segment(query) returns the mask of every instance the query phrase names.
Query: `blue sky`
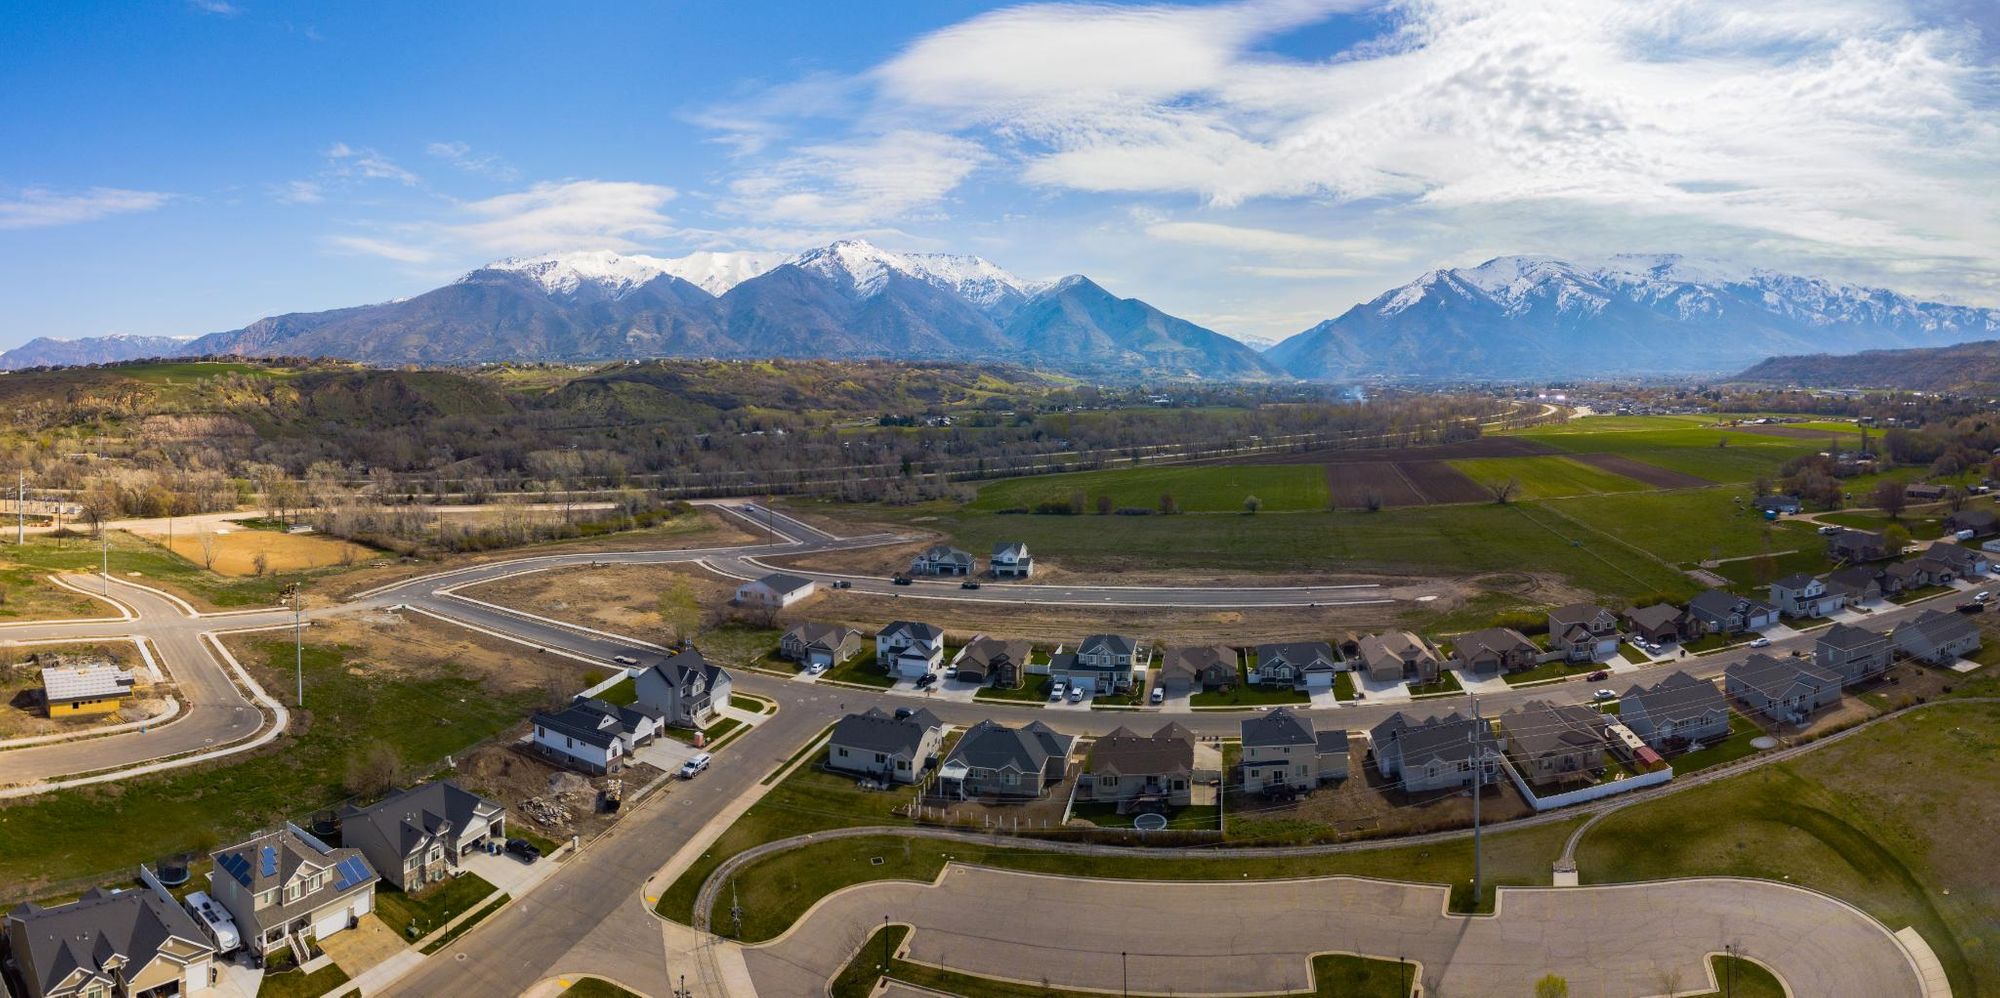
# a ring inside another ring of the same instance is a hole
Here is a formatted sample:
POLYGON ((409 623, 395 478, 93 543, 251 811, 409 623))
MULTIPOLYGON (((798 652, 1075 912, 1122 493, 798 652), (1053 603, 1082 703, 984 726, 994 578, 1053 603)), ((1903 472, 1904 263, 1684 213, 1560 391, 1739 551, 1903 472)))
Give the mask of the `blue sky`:
POLYGON ((1281 338, 1424 271, 1518 251, 1584 257, 1622 251, 1675 252, 1856 280, 1969 302, 2000 305, 2000 86, 1993 5, 1892 0, 1430 0, 1406 2, 1283 0, 1198 6, 767 3, 289 5, 253 0, 12 4, 0 33, 0 349, 39 335, 192 334, 239 326, 262 315, 367 302, 420 292, 497 256, 600 247, 668 255, 699 249, 794 250, 857 234, 893 248, 977 253, 1031 278, 1077 272, 1231 334, 1281 338))

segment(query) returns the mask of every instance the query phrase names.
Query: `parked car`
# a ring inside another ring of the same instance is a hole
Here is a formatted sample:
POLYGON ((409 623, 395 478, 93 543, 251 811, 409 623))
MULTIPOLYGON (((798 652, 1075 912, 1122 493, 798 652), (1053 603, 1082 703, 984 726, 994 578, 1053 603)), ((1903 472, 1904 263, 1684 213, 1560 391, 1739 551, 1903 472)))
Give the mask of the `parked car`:
POLYGON ((850 580, 842 579, 833 582, 833 588, 838 589, 848 589, 852 588, 852 583, 850 580))
POLYGON ((935 673, 926 672, 916 679, 915 686, 918 689, 925 689, 933 685, 937 682, 938 678, 935 673))
POLYGON ((1049 699, 1050 702, 1058 702, 1064 699, 1066 692, 1066 685, 1062 682, 1058 681, 1051 684, 1049 699))
POLYGON ((1604 670, 1599 670, 1591 673, 1586 677, 1588 681, 1597 682, 1608 679, 1609 673, 1604 670))
POLYGON ((968 580, 961 583, 961 589, 970 590, 977 590, 981 588, 980 582, 968 580))
POLYGON ((1080 687, 1073 687, 1068 690, 1068 701, 1072 703, 1079 703, 1084 699, 1085 691, 1080 687))
POLYGON ((1974 594, 1973 599, 1983 604, 1989 601, 1990 595, 1989 591, 1979 591, 1974 594))
POLYGON ((906 707, 897 707, 894 713, 894 718, 900 721, 912 716, 914 712, 913 709, 906 707))
POLYGON ((892 577, 893 584, 899 586, 909 586, 913 584, 913 581, 908 575, 898 574, 892 577))
POLYGON ((1163 703, 1165 695, 1163 687, 1156 686, 1152 690, 1149 698, 1151 703, 1155 704, 1159 704, 1163 703))
POLYGON ((533 863, 542 856, 540 848, 525 839, 517 838, 507 839, 505 846, 505 852, 518 857, 525 863, 533 863))
POLYGON ((638 659, 630 655, 621 654, 613 656, 613 661, 618 664, 630 666, 638 664, 638 659))
POLYGON ((1750 642, 1749 647, 1754 648, 1764 648, 1769 647, 1771 643, 1768 638, 1760 637, 1750 642))
POLYGON ((1843 528, 1837 526, 1823 525, 1817 528, 1817 534, 1824 535, 1830 536, 1839 533, 1843 528))
POLYGON ((1617 695, 1613 690, 1600 688, 1594 692, 1593 697, 1599 701, 1606 701, 1616 699, 1617 695))
POLYGON ((1958 612, 1965 614, 1975 614, 1982 613, 1985 609, 1985 604, 1975 601, 1958 604, 1956 608, 1958 612))
POLYGON ((709 753, 700 753, 685 762, 678 772, 681 779, 692 779, 708 768, 712 758, 709 753))
POLYGON ((826 666, 824 663, 816 662, 810 665, 807 670, 809 675, 819 675, 826 671, 826 666))

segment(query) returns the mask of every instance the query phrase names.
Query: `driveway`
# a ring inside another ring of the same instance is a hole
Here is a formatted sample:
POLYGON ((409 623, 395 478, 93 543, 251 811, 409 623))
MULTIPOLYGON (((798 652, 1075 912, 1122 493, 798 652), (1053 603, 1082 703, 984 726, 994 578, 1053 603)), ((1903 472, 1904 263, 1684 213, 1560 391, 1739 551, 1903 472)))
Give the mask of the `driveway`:
POLYGON ((1838 901, 1776 883, 1713 879, 1608 887, 1502 889, 1497 916, 1469 918, 1444 915, 1446 888, 1347 878, 1263 882, 1171 883, 1060 878, 953 864, 935 885, 884 882, 835 894, 781 941, 743 951, 759 994, 815 994, 855 951, 864 926, 880 925, 885 914, 916 927, 907 945, 907 958, 980 975, 1115 993, 1125 986, 1146 993, 1270 993, 1310 989, 1310 955, 1339 950, 1418 962, 1428 996, 1533 994, 1535 981, 1549 972, 1565 976, 1574 995, 1639 995, 1708 990, 1707 955, 1729 944, 1775 969, 1797 995, 1917 996, 1921 993, 1915 966, 1884 927, 1838 901), (1035 918, 1009 920, 1006 932, 993 932, 993 911, 1035 911, 1035 918), (1169 931, 1164 927, 1193 925, 1200 931, 1169 931))
POLYGON ((1496 693, 1503 693, 1512 688, 1499 673, 1481 676, 1468 670, 1452 670, 1467 693, 1484 696, 1496 693))
POLYGON ((1407 703, 1412 700, 1407 685, 1403 680, 1379 681, 1369 677, 1366 672, 1353 672, 1358 692, 1364 694, 1367 701, 1378 703, 1407 703))

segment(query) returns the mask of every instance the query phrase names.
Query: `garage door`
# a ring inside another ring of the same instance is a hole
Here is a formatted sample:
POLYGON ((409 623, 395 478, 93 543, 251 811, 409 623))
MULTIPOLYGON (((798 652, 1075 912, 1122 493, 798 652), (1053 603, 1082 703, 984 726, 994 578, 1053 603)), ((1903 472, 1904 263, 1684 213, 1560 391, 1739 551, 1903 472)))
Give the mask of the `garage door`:
POLYGON ((1329 672, 1312 672, 1307 675, 1307 685, 1309 690, 1316 691, 1323 691, 1330 690, 1333 685, 1333 674, 1329 672))
POLYGON ((324 938, 337 933, 346 929, 349 921, 349 912, 345 906, 335 909, 322 915, 314 927, 315 937, 324 938))

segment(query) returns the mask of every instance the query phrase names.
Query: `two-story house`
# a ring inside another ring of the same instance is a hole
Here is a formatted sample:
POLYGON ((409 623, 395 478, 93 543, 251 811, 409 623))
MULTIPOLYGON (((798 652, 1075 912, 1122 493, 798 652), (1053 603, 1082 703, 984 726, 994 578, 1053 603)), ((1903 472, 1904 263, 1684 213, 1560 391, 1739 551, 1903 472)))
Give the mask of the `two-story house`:
POLYGON ((1361 668, 1371 681, 1386 683, 1404 680, 1420 684, 1436 682, 1442 665, 1440 657, 1422 638, 1409 631, 1392 631, 1361 638, 1355 645, 1355 653, 1361 668))
POLYGON ((986 719, 966 730, 938 768, 937 795, 962 799, 1019 800, 1038 798, 1064 777, 1075 737, 1058 733, 1038 720, 1014 729, 986 719))
POLYGON ((1503 713, 1500 723, 1508 754, 1512 757, 1517 769, 1529 782, 1539 786, 1591 780, 1603 772, 1607 722, 1606 716, 1586 706, 1530 700, 1520 707, 1503 713))
POLYGON ((26 902, 12 909, 6 917, 6 936, 22 990, 21 998, 160 998, 211 993, 211 970, 216 949, 187 912, 171 899, 152 889, 111 890, 93 887, 76 900, 59 906, 26 902))
POLYGON ((1256 664, 1249 672, 1249 681, 1255 685, 1313 691, 1332 690, 1335 672, 1340 671, 1340 665, 1329 643, 1325 642, 1260 643, 1255 649, 1256 664))
POLYGON ((898 711, 899 717, 872 706, 865 712, 846 715, 835 724, 829 737, 826 762, 830 769, 872 778, 884 783, 909 784, 919 779, 938 753, 944 732, 943 723, 926 709, 898 711))
POLYGON ((1100 803, 1114 803, 1119 814, 1163 810, 1190 805, 1196 774, 1194 737, 1184 726, 1170 722, 1151 735, 1140 735, 1123 725, 1093 741, 1077 783, 1076 800, 1100 803))
POLYGON ((1573 603, 1550 610, 1548 614, 1548 631, 1551 650, 1563 653, 1569 661, 1586 661, 1601 660, 1617 654, 1619 639, 1617 615, 1608 609, 1589 603, 1573 603))
POLYGON ((996 578, 1026 579, 1032 577, 1034 566, 1033 559, 1025 542, 1017 541, 1002 541, 994 545, 989 564, 990 573, 996 578))
POLYGON ((941 628, 927 623, 899 620, 884 626, 876 635, 876 662, 887 674, 906 679, 914 679, 938 669, 942 662, 944 651, 944 633, 941 628))
POLYGON ((1311 718, 1282 706, 1260 716, 1243 720, 1240 724, 1242 751, 1240 760, 1242 788, 1247 793, 1288 795, 1310 791, 1326 781, 1343 780, 1349 775, 1348 734, 1344 729, 1317 731, 1311 718))
POLYGON ((1465 669, 1476 674, 1488 675, 1530 669, 1536 665, 1541 650, 1515 629, 1494 627, 1472 632, 1460 636, 1452 642, 1453 658, 1465 669))
POLYGON ((951 663, 958 680, 1010 689, 1024 685, 1033 649, 1032 641, 998 638, 982 634, 967 643, 951 663))
POLYGON ((1839 675, 1799 658, 1776 658, 1763 654, 1753 654, 1743 661, 1732 664, 1725 669, 1725 690, 1753 716, 1784 723, 1803 724, 1817 711, 1837 703, 1840 699, 1841 679, 1839 675))
POLYGON ((946 545, 940 544, 928 548, 913 559, 910 568, 911 575, 945 576, 970 576, 975 570, 975 559, 969 552, 946 545))
POLYGON ((1087 637, 1070 653, 1058 653, 1051 658, 1050 677, 1091 693, 1112 693, 1130 689, 1138 683, 1146 670, 1150 657, 1150 651, 1137 639, 1115 634, 1100 634, 1087 637))
POLYGON ((1633 636, 1650 642, 1661 643, 1676 641, 1692 636, 1692 624, 1685 611, 1665 602, 1642 607, 1631 608, 1622 613, 1624 623, 1633 636))
POLYGON ((1891 643, 1888 636, 1859 627, 1836 623, 1818 636, 1815 644, 1814 664, 1841 677, 1844 685, 1851 685, 1880 675, 1888 669, 1892 658, 1891 643))
POLYGON ((841 624, 813 622, 802 622, 787 630, 780 639, 779 650, 781 657, 808 666, 832 667, 845 662, 859 653, 863 641, 858 629, 841 624))
POLYGON ((466 790, 447 779, 408 788, 367 807, 346 806, 340 813, 341 844, 359 849, 383 880, 410 893, 447 878, 460 860, 488 841, 501 842, 506 839, 505 810, 501 804, 466 790))
POLYGON ((1777 606, 1782 615, 1797 618, 1816 618, 1829 616, 1846 606, 1846 597, 1829 591, 1823 580, 1806 573, 1794 573, 1770 583, 1771 602, 1777 606))
POLYGON ((244 946, 263 955, 289 948, 303 964, 307 940, 323 939, 353 927, 372 912, 378 876, 359 849, 331 847, 289 823, 277 831, 262 834, 212 853, 209 895, 232 916, 244 946))
POLYGON ((722 708, 728 706, 733 690, 733 678, 726 670, 708 661, 697 649, 688 649, 656 662, 634 677, 635 707, 658 715, 665 724, 680 728, 705 729, 718 719, 722 708))
POLYGON ((576 700, 560 711, 536 711, 532 717, 531 745, 538 753, 556 763, 593 774, 606 774, 619 771, 632 751, 651 742, 663 725, 661 712, 641 704, 621 707, 595 698, 576 700))
POLYGON ((1932 610, 1927 610, 1911 621, 1897 625, 1890 634, 1895 650, 1926 664, 1947 666, 1979 649, 1981 641, 1979 628, 1966 615, 1932 610))
POLYGON ((1718 589, 1709 589, 1699 594, 1688 603, 1687 612, 1691 627, 1699 632, 1726 635, 1759 631, 1778 623, 1780 615, 1777 607, 1770 603, 1718 589))
POLYGON ((1492 783, 1500 770, 1501 751, 1487 721, 1453 713, 1443 717, 1429 716, 1419 720, 1399 711, 1370 730, 1370 748, 1380 777, 1410 794, 1472 786, 1477 779, 1482 787, 1492 783))
POLYGON ((1657 751, 1664 753, 1726 739, 1730 731, 1730 713, 1726 699, 1713 683, 1678 670, 1651 686, 1632 686, 1620 699, 1620 723, 1657 751))
POLYGON ((1827 555, 1831 560, 1853 563, 1881 560, 1895 556, 1898 552, 1889 550, 1886 538, 1882 533, 1850 529, 1843 529, 1827 537, 1827 555))

